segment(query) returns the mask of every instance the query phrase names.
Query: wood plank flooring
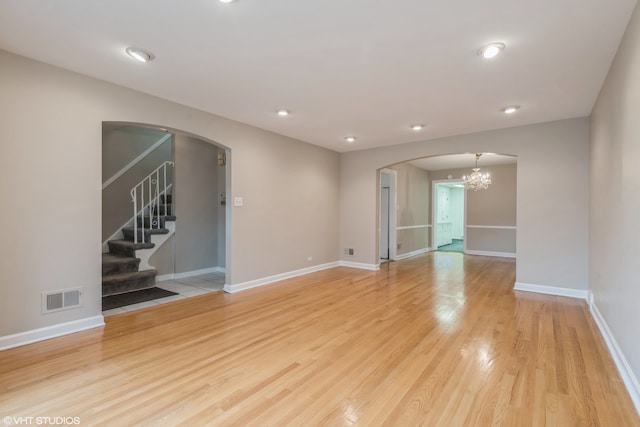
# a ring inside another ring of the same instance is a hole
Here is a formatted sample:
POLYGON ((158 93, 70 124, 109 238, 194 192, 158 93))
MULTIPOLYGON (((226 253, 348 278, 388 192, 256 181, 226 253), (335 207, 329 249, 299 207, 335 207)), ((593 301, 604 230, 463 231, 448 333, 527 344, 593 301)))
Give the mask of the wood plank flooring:
POLYGON ((0 352, 0 416, 80 417, 81 425, 127 426, 131 425, 302 426, 640 426, 640 420, 584 301, 513 291, 516 261, 437 252, 383 265, 378 273, 339 267, 234 294, 214 293, 107 318, 105 327, 0 352))

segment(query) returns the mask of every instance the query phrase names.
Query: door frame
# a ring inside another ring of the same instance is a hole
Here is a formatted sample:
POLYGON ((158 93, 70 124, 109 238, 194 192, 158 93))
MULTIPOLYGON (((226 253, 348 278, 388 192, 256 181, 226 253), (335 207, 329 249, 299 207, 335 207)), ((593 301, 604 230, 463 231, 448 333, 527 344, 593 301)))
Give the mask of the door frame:
MULTIPOLYGON (((431 247, 433 251, 437 251, 437 224, 436 220, 437 212, 437 185, 447 183, 456 183, 463 184, 465 180, 459 179, 447 179, 443 180, 432 180, 431 204, 432 208, 431 227, 432 231, 431 236, 431 247)), ((465 189, 463 193, 463 234, 464 232, 463 241, 463 252, 466 253, 467 247, 467 190, 465 189)))
POLYGON ((389 203, 390 207, 389 212, 389 237, 388 241, 389 247, 389 261, 396 260, 397 252, 397 175, 397 171, 387 168, 383 168, 379 170, 378 177, 377 200, 378 198, 377 232, 377 250, 378 264, 380 261, 381 232, 381 199, 382 177, 383 173, 388 175, 390 180, 389 187, 389 203))

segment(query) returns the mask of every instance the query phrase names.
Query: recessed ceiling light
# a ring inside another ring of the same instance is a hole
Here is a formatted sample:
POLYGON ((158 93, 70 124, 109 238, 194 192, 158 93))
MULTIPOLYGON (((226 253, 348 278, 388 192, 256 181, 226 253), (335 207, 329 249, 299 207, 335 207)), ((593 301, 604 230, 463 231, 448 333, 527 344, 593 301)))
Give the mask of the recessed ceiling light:
POLYGON ((125 49, 128 55, 141 62, 148 62, 154 59, 155 57, 153 54, 143 49, 134 47, 129 47, 125 49))
POLYGON ((222 3, 231 3, 237 0, 218 0, 222 3))
POLYGON ((283 117, 287 116, 291 113, 288 110, 284 109, 281 109, 277 110, 277 115, 283 117))
POLYGON ((478 54, 487 59, 491 59, 498 55, 501 51, 505 49, 505 43, 496 42, 483 46, 478 52, 478 54))
POLYGON ((415 124, 409 127, 415 131, 417 131, 422 130, 425 126, 426 125, 419 124, 415 124))
POLYGON ((355 136, 349 136, 345 137, 345 140, 350 143, 351 143, 355 142, 356 138, 355 136))
POLYGON ((512 114, 516 112, 516 111, 520 109, 520 106, 516 105, 511 105, 513 106, 508 106, 502 109, 502 111, 506 114, 512 114))

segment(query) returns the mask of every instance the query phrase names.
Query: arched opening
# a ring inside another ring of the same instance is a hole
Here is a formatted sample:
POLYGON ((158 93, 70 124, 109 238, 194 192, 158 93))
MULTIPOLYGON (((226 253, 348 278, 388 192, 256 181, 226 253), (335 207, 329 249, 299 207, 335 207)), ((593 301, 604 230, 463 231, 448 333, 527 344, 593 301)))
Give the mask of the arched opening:
POLYGON ((516 258, 517 194, 517 157, 513 155, 489 153, 483 154, 478 165, 482 172, 489 172, 492 182, 487 189, 474 190, 465 188, 463 177, 470 174, 475 165, 475 153, 463 153, 423 157, 393 164, 380 169, 377 184, 379 188, 378 205, 378 245, 382 262, 388 246, 394 248, 392 260, 399 260, 435 250, 462 252, 467 254, 516 258), (387 202, 383 193, 383 188, 390 186, 383 180, 392 175, 394 184, 391 189, 395 199, 392 204, 393 220, 386 220, 383 214, 387 202), (387 230, 385 221, 391 222, 387 230))
POLYGON ((115 122, 104 122, 102 155, 103 171, 103 272, 103 313, 109 315, 222 289, 229 279, 226 275, 230 261, 230 243, 229 208, 225 201, 230 187, 230 150, 213 141, 182 131, 153 125, 115 122))

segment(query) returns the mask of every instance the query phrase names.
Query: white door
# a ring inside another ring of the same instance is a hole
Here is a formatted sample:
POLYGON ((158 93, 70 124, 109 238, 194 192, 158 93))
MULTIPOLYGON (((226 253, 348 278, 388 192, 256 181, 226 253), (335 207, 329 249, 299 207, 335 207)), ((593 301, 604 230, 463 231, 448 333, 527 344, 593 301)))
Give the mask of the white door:
POLYGON ((380 259, 388 260, 390 258, 389 249, 389 243, 390 221, 389 219, 390 215, 390 187, 381 187, 380 190, 380 259))

